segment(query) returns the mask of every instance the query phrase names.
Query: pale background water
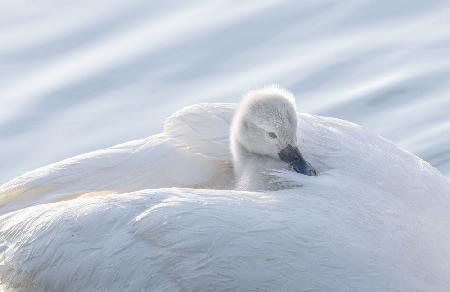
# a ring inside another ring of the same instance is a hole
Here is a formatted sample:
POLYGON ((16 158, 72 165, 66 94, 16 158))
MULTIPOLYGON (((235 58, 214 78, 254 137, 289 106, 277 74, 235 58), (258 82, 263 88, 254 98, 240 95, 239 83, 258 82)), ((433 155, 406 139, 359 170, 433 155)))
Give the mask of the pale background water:
POLYGON ((342 118, 364 125, 430 162, 446 174, 450 176, 450 1, 397 0, 393 1, 278 1, 108 1, 0 0, 0 183, 33 169, 74 155, 158 133, 166 116, 183 106, 202 101, 236 102, 248 89, 267 84, 277 83, 295 92, 300 111, 342 118))

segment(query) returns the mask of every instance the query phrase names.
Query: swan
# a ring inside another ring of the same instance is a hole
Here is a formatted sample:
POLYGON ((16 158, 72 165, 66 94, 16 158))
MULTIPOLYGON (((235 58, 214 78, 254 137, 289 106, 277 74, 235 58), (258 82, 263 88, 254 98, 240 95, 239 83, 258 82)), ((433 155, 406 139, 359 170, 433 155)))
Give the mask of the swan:
POLYGON ((252 102, 267 103, 291 113, 295 111, 292 95, 276 86, 250 92, 239 106, 232 104, 197 104, 178 111, 166 120, 163 133, 74 157, 27 173, 1 186, 0 193, 0 288, 15 290, 123 290, 180 291, 230 290, 293 291, 304 290, 327 291, 450 291, 450 236, 448 232, 450 223, 450 181, 430 164, 366 129, 346 121, 300 113, 283 125, 286 134, 270 122, 285 119, 261 121, 255 118, 247 119, 254 109, 252 102), (270 145, 253 145, 246 137, 246 120, 259 127, 257 135, 270 145), (254 178, 286 187, 253 190, 251 171, 264 172, 254 178))
POLYGON ((297 120, 295 104, 293 95, 285 90, 273 86, 250 92, 244 98, 232 120, 230 135, 230 143, 233 165, 235 171, 238 189, 265 189, 275 186, 264 173, 266 169, 281 168, 280 162, 288 163, 296 172, 311 176, 317 174, 315 170, 303 157, 297 145, 297 120), (262 173, 261 178, 256 176, 262 173))

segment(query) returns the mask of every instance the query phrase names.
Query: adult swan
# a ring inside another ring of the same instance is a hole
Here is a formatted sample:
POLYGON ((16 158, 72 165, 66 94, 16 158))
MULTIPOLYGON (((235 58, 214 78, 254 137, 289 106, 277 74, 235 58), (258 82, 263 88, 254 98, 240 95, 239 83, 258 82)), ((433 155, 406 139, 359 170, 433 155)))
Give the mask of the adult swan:
POLYGON ((91 290, 217 291, 230 290, 253 291, 450 291, 450 181, 426 162, 365 129, 343 120, 293 113, 293 96, 275 86, 252 92, 245 98, 233 122, 232 141, 228 138, 235 108, 232 104, 203 104, 191 106, 176 113, 167 120, 164 133, 75 157, 25 174, 0 187, 0 284, 3 288, 22 291, 91 290))

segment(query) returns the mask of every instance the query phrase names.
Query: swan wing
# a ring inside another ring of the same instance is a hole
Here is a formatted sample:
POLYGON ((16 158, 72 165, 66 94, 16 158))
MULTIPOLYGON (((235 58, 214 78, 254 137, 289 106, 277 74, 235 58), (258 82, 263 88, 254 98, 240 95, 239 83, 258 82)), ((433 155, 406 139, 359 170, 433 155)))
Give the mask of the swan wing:
POLYGON ((230 163, 231 159, 229 148, 229 131, 234 112, 236 108, 236 104, 226 103, 201 103, 195 105, 186 107, 167 118, 164 127, 164 131, 174 144, 182 148, 189 149, 190 152, 199 154, 208 159, 213 160, 219 160, 230 163))
MULTIPOLYGON (((398 182, 407 181, 410 186, 415 185, 420 190, 431 187, 430 181, 435 181, 437 186, 448 186, 450 180, 439 171, 427 162, 377 134, 359 125, 339 119, 301 113, 297 116, 299 121, 298 134, 300 148, 306 159, 312 163, 319 172, 326 175, 330 173, 344 173, 371 183, 375 180, 385 184, 390 183, 392 187, 398 186, 398 182), (418 186, 424 183, 429 185, 420 187, 418 186)), ((295 176, 299 179, 309 179, 305 176, 295 176)))
MULTIPOLYGON (((165 133, 80 155, 46 166, 42 167, 18 177, 0 187, 0 214, 31 205, 69 199, 83 195, 96 195, 110 193, 122 193, 148 188, 171 187, 188 187, 206 185, 212 178, 220 175, 229 176, 230 169, 228 143, 229 127, 235 107, 233 104, 199 104, 187 107, 175 113, 166 120, 164 127, 165 133)), ((214 186, 223 187, 226 182, 214 179, 214 186)))

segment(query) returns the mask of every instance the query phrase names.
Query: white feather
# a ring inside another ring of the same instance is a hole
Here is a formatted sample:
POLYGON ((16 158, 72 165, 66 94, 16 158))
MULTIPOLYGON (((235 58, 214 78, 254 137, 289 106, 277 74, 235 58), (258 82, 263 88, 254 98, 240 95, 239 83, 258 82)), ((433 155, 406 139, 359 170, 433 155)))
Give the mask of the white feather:
POLYGON ((215 104, 201 103, 196 105, 190 106, 178 111, 167 118, 164 127, 164 131, 174 145, 187 149, 189 152, 196 153, 209 159, 220 160, 227 162, 231 161, 229 146, 229 131, 232 118, 237 104, 217 103, 215 104))
POLYGON ((72 158, 28 173, 0 187, 3 212, 34 205, 0 216, 0 282, 6 289, 55 291, 66 290, 75 291, 84 290, 217 291, 233 290, 250 291, 450 291, 450 212, 450 181, 429 164, 365 129, 354 124, 337 119, 299 114, 297 135, 305 158, 313 164, 320 174, 317 178, 283 170, 274 170, 272 175, 281 181, 289 181, 298 187, 279 191, 252 192, 227 190, 195 189, 191 187, 217 187, 217 182, 232 181, 224 169, 230 156, 225 147, 228 139, 228 129, 234 110, 232 105, 217 104, 209 105, 203 104, 184 109, 167 120, 165 133, 72 158), (75 193, 109 191, 121 194, 102 196, 89 196, 47 204, 36 204, 70 198, 75 193))

